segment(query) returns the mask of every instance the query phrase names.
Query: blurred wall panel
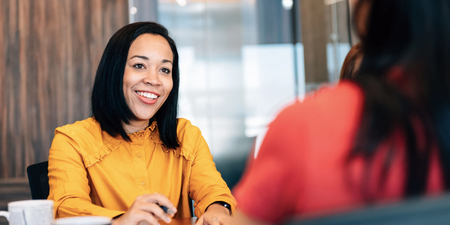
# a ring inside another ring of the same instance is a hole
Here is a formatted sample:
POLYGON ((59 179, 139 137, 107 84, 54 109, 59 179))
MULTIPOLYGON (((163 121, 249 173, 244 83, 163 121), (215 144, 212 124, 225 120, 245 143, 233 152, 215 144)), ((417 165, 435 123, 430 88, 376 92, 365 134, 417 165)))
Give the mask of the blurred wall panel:
POLYGON ((152 21, 157 22, 158 14, 158 4, 157 0, 128 0, 129 4, 130 12, 129 17, 130 23, 142 21, 152 21))
POLYGON ((281 3, 281 1, 265 0, 259 0, 255 2, 256 6, 257 21, 258 35, 259 40, 258 44, 271 44, 288 43, 292 43, 292 19, 291 10, 286 10, 281 3))
POLYGON ((324 1, 316 0, 303 0, 299 3, 301 18, 301 25, 302 41, 305 53, 305 78, 306 82, 319 83, 328 81, 327 60, 326 62, 327 57, 326 46, 329 41, 329 37, 327 34, 327 22, 329 19, 325 16, 328 16, 325 11, 324 1))
POLYGON ((97 66, 106 43, 114 32, 128 23, 128 0, 13 0, 0 0, 0 106, 0 209, 6 209, 6 202, 23 198, 30 198, 29 192, 21 187, 27 187, 26 169, 28 165, 48 159, 48 152, 56 127, 89 117, 90 111, 90 94, 97 66))

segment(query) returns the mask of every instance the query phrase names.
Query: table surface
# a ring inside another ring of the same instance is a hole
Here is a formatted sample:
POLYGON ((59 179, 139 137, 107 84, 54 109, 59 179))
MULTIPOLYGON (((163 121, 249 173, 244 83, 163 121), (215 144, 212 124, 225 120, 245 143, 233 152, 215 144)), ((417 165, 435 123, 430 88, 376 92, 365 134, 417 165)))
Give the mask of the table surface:
POLYGON ((198 219, 194 217, 192 218, 175 219, 172 219, 172 222, 168 224, 161 220, 159 221, 161 225, 195 225, 195 223, 197 220, 198 219))
MULTIPOLYGON (((161 220, 158 222, 163 225, 195 225, 195 223, 197 220, 198 219, 194 217, 192 218, 176 219, 172 219, 172 222, 169 224, 166 223, 161 220)), ((3 217, 0 217, 0 225, 6 225, 8 224, 7 220, 3 217)))

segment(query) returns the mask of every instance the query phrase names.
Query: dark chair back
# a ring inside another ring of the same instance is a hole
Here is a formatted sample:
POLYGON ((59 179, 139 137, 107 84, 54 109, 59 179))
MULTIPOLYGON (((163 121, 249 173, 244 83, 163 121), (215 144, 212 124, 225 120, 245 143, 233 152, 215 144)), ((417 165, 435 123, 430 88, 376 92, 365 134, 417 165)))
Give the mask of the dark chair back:
POLYGON ((33 164, 27 167, 27 172, 32 198, 33 199, 47 199, 47 198, 49 194, 48 171, 48 161, 44 161, 46 162, 42 162, 34 164, 33 164))
POLYGON ((376 225, 380 224, 387 225, 421 225, 425 224, 430 225, 443 225, 450 224, 450 195, 446 194, 438 197, 425 197, 402 201, 402 202, 389 205, 375 206, 344 213, 315 218, 303 219, 299 218, 288 223, 285 225, 370 225, 376 225))

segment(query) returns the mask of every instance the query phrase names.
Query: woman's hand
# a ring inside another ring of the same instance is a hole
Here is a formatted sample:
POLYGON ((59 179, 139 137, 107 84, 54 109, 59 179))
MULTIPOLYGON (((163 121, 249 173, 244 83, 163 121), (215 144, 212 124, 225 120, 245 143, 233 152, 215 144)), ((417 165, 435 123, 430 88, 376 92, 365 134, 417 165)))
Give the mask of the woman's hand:
POLYGON ((171 217, 176 213, 176 209, 169 199, 165 196, 161 194, 156 193, 154 194, 147 194, 137 197, 134 202, 125 214, 116 219, 112 220, 112 225, 131 225, 146 224, 159 225, 158 220, 162 220, 167 223, 171 223, 171 217), (168 209, 168 213, 164 212, 159 205, 166 206, 168 209))
POLYGON ((231 218, 230 211, 226 208, 223 206, 219 204, 213 204, 208 207, 208 208, 206 212, 199 218, 195 225, 224 225, 231 224, 231 218))

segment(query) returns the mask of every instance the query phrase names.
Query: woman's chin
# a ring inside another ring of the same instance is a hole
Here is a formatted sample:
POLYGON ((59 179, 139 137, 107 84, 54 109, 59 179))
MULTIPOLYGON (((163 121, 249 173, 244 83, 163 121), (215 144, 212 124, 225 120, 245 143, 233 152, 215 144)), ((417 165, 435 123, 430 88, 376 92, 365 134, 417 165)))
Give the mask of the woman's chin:
POLYGON ((153 117, 147 116, 136 116, 137 120, 136 118, 136 121, 140 121, 145 122, 143 121, 148 121, 153 117))

